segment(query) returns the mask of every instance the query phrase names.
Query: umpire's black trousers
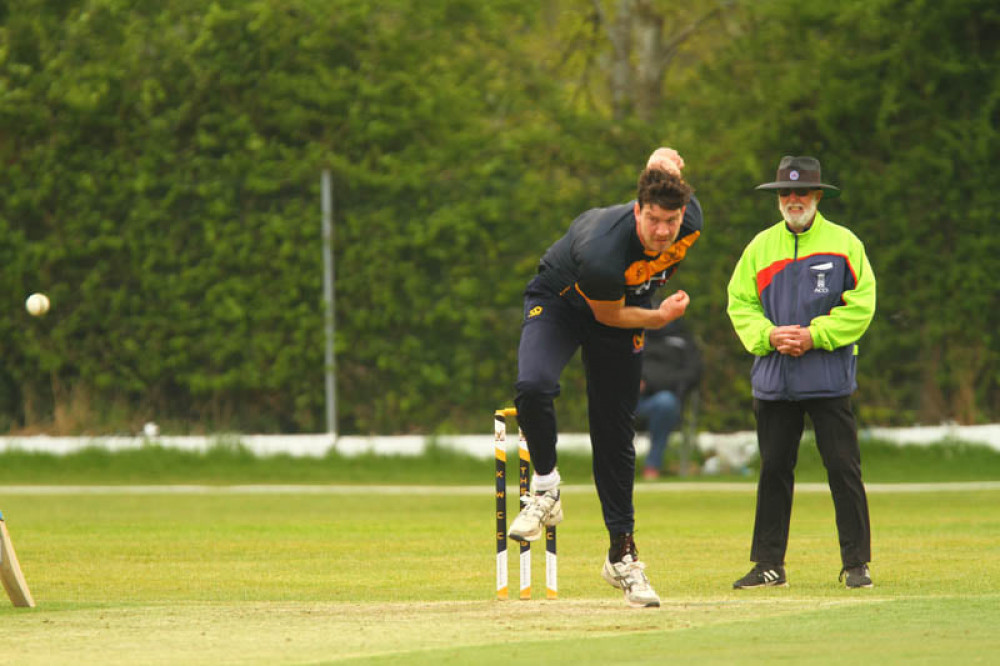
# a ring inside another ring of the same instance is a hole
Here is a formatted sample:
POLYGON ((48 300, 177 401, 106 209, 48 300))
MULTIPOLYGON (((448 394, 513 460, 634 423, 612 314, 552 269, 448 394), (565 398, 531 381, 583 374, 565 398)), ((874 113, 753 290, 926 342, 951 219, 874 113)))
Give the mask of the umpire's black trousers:
POLYGON ((856 424, 848 396, 797 401, 754 400, 761 465, 751 557, 754 562, 769 564, 783 564, 787 547, 794 489, 794 470, 804 426, 804 416, 808 413, 813 423, 818 447, 825 468, 834 504, 843 566, 848 567, 867 563, 871 560, 869 515, 867 498, 861 475, 861 463, 856 424))

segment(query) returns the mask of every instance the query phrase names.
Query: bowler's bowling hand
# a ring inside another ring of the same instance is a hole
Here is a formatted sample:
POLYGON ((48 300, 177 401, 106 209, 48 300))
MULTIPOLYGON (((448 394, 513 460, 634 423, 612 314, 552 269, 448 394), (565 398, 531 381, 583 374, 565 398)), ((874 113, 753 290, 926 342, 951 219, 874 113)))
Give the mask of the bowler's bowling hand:
POLYGON ((660 147, 650 156, 647 162, 647 168, 653 167, 679 175, 685 164, 683 159, 675 149, 664 147, 660 147))

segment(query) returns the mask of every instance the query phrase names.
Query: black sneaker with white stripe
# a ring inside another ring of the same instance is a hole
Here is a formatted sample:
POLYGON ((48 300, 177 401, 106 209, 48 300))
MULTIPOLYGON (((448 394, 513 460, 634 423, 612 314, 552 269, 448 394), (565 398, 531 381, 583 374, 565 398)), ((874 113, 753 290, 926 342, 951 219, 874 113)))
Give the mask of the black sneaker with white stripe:
POLYGON ((752 570, 742 578, 733 583, 733 589, 748 589, 762 587, 787 587, 788 585, 784 566, 757 563, 752 570))

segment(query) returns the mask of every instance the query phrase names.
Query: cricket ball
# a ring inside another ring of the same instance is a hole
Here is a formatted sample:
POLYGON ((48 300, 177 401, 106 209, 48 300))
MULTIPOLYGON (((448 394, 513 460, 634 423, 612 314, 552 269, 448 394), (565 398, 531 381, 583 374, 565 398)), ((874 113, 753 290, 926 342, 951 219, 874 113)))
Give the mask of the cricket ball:
POLYGON ((33 316, 39 317, 47 313, 50 307, 50 300, 44 293, 33 293, 26 299, 25 304, 26 310, 33 316))

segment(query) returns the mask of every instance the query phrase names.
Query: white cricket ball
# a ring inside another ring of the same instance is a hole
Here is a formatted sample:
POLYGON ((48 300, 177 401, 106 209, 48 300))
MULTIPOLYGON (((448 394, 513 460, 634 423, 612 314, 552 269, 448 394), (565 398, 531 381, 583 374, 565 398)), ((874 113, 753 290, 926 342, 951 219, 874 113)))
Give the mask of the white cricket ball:
POLYGON ((44 293, 33 293, 26 299, 25 304, 26 310, 33 316, 41 316, 47 313, 50 307, 50 300, 44 293))

